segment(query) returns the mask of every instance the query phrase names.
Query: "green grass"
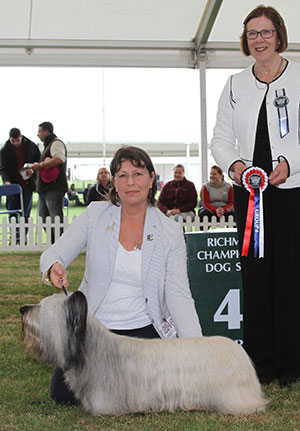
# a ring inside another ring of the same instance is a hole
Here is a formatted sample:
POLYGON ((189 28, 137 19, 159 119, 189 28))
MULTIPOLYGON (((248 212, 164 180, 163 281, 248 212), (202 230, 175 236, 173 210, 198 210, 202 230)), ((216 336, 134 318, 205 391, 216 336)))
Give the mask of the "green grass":
MULTIPOLYGON (((81 430, 97 431, 101 430, 124 431, 140 430, 145 431, 166 431, 170 430, 195 431, 225 430, 248 431, 264 430, 269 431, 300 431, 300 385, 296 384, 289 388, 283 390, 276 384, 264 386, 265 395, 272 400, 267 412, 237 417, 204 411, 167 413, 135 414, 124 416, 102 416, 96 417, 87 413, 79 406, 74 407, 58 406, 49 398, 49 385, 53 369, 48 365, 39 363, 26 355, 21 336, 21 326, 19 308, 26 303, 37 303, 44 297, 53 294, 56 289, 41 284, 39 268, 39 253, 0 253, 0 391, 0 431, 74 431, 81 430)), ((76 290, 80 283, 84 268, 85 255, 81 254, 68 269, 71 290, 76 290)))

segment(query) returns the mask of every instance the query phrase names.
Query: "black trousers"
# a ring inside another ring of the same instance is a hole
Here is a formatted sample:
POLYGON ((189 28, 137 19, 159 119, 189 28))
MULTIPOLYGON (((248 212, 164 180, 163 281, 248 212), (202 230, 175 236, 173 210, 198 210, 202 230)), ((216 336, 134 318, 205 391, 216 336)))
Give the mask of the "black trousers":
MULTIPOLYGON (((72 391, 70 390, 65 382, 64 373, 62 369, 56 368, 53 373, 51 382, 50 387, 50 395, 52 399, 58 403, 71 404, 78 403, 72 391)), ((153 325, 148 325, 148 326, 141 328, 130 330, 111 330, 111 332, 121 335, 126 336, 137 338, 145 338, 147 339, 160 338, 153 325)))
MULTIPOLYGON (((244 346, 247 352, 254 362, 259 376, 278 378, 283 378, 287 377, 300 378, 300 340, 299 336, 300 322, 299 316, 300 294, 300 188, 288 189, 283 190, 275 187, 269 186, 263 194, 264 206, 264 224, 265 258, 253 258, 253 230, 250 244, 249 257, 241 257, 243 289, 243 316, 244 346)), ((241 251, 249 197, 249 193, 240 187, 234 186, 234 199, 235 215, 238 231, 240 250, 241 251)))

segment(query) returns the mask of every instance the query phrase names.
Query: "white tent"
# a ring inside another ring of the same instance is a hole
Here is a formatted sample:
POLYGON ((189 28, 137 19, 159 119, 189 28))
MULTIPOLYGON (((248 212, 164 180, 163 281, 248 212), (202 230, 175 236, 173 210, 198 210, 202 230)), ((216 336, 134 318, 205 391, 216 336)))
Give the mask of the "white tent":
MULTIPOLYGON (((239 39, 242 29, 242 22, 248 12, 260 3, 256 0, 102 0, 0 0, 0 66, 54 66, 111 67, 147 67, 198 68, 200 73, 201 133, 202 171, 203 181, 207 176, 206 85, 206 76, 205 72, 207 68, 242 68, 249 64, 249 59, 239 53, 239 39)), ((290 41, 287 57, 300 62, 300 49, 298 25, 300 7, 298 0, 273 0, 272 5, 280 11, 286 22, 290 41)))

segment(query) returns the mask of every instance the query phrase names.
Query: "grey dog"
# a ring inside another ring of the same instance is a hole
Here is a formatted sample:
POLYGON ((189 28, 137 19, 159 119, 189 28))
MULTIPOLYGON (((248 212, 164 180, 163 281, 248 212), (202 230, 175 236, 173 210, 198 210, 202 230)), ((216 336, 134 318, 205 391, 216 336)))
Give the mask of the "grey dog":
POLYGON ((39 305, 26 305, 21 308, 24 338, 29 352, 36 358, 61 368, 64 372, 67 384, 86 410, 96 414, 123 414, 139 412, 187 410, 217 410, 223 413, 246 414, 263 410, 268 403, 261 392, 261 388, 251 361, 241 346, 224 337, 177 338, 165 340, 143 340, 113 334, 88 312, 86 299, 82 292, 78 291, 67 297, 60 293, 43 299, 39 305))

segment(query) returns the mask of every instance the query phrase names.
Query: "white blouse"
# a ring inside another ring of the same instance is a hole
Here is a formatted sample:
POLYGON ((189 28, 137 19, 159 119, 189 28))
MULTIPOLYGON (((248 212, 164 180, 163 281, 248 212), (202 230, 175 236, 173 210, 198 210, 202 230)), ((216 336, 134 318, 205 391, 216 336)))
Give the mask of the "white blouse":
POLYGON ((146 310, 145 300, 143 294, 141 269, 142 267, 142 255, 141 250, 128 251, 118 242, 118 247, 115 267, 112 281, 106 295, 95 316, 101 323, 109 329, 134 329, 143 327, 150 324, 151 320, 146 310))

